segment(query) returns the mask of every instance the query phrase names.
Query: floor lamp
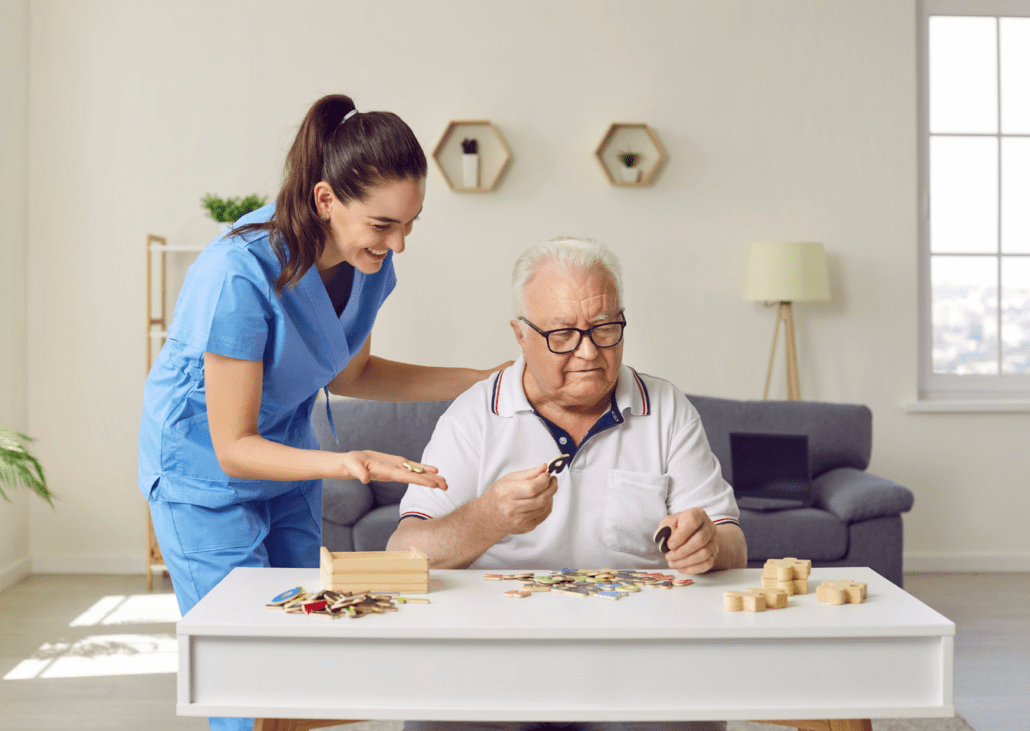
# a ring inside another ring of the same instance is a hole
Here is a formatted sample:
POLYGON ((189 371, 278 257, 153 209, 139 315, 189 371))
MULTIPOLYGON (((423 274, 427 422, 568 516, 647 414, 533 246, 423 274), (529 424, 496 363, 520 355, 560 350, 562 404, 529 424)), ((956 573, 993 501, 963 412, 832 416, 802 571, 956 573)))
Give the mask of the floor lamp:
POLYGON ((800 400, 797 357, 792 310, 792 304, 796 301, 829 299, 829 293, 826 260, 823 244, 807 242, 762 242, 751 244, 748 254, 744 299, 779 304, 763 400, 767 400, 781 322, 785 325, 787 393, 788 400, 800 400))

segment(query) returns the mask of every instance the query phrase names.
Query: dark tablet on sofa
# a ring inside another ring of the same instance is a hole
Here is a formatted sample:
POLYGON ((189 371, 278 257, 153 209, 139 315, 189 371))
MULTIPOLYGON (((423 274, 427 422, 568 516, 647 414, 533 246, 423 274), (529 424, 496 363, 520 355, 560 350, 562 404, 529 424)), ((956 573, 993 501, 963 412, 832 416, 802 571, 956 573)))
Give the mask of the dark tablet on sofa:
POLYGON ((731 432, 730 439, 733 487, 738 507, 751 510, 766 511, 808 507, 812 502, 807 435, 762 434, 731 432))

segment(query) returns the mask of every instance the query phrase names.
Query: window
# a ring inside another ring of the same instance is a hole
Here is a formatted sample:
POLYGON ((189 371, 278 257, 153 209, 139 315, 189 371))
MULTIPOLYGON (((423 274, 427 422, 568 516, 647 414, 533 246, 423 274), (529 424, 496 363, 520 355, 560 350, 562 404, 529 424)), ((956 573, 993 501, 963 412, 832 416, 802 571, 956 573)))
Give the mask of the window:
POLYGON ((1025 398, 1030 395, 1030 3, 1007 0, 923 0, 921 16, 920 110, 921 270, 920 398, 1025 398))

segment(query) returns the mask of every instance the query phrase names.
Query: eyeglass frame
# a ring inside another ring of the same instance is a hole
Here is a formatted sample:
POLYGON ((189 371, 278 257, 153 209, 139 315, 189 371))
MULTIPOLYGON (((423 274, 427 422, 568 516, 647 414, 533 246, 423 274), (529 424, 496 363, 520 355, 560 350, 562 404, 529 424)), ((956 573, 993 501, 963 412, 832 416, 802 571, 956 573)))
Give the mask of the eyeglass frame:
MULTIPOLYGON (((614 347, 621 343, 627 323, 623 316, 623 320, 600 323, 587 329, 568 327, 559 328, 548 331, 543 331, 526 318, 520 315, 519 319, 527 324, 536 332, 544 337, 549 351, 554 354, 565 355, 575 352, 582 343, 583 336, 587 335, 594 346, 600 349, 605 349, 614 347), (560 352, 553 350, 549 338, 551 334, 565 331, 576 331, 579 335, 579 339, 572 349, 560 352), (610 345, 600 345, 593 339, 593 331, 598 328, 616 324, 621 325, 619 340, 610 345)), ((619 316, 624 315, 624 310, 620 310, 619 316)))

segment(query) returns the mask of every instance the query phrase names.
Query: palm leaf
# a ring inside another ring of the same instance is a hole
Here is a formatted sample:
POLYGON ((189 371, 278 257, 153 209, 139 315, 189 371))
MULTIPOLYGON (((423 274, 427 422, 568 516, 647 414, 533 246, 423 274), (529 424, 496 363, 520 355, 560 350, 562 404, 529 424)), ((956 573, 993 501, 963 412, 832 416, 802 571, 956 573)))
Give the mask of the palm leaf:
POLYGON ((36 458, 29 453, 27 445, 33 441, 31 437, 0 426, 0 497, 9 502, 10 500, 3 487, 12 488, 22 485, 34 492, 53 507, 53 496, 47 487, 44 470, 36 458))

